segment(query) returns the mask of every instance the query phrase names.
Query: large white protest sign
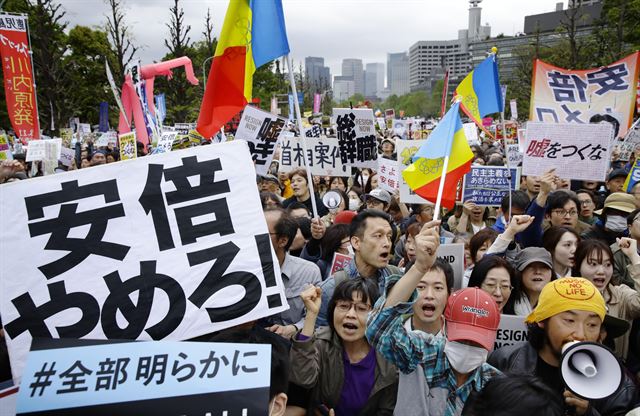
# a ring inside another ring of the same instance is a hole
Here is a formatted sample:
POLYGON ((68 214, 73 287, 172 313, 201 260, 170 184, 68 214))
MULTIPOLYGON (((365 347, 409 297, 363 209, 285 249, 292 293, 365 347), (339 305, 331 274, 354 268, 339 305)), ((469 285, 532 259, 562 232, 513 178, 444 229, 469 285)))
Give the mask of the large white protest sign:
POLYGON ((520 183, 520 175, 518 169, 501 166, 491 166, 473 165, 470 172, 464 175, 463 190, 463 201, 471 201, 480 206, 500 206, 502 200, 509 192, 509 188, 513 191, 518 190, 520 183))
POLYGON ((465 259, 464 248, 464 244, 454 243, 456 244, 441 244, 438 248, 436 255, 437 257, 447 263, 452 267, 454 274, 454 287, 456 290, 461 288, 464 274, 464 263, 465 259))
POLYGON ((342 163, 354 167, 367 168, 376 169, 377 165, 376 160, 378 156, 375 123, 375 118, 371 109, 361 109, 333 108, 333 118, 337 128, 337 135, 342 163))
POLYGON ((522 344, 528 340, 528 331, 525 322, 525 316, 508 315, 502 314, 500 318, 500 321, 498 329, 494 348, 496 349, 507 345, 522 344))
POLYGON ((256 173, 260 175, 266 175, 272 160, 278 139, 287 120, 251 106, 246 106, 244 110, 235 135, 235 140, 241 139, 247 141, 255 166, 256 173))
POLYGON ((57 161, 60 156, 62 145, 62 139, 58 138, 59 139, 35 140, 31 140, 29 143, 26 159, 27 162, 40 161, 57 161))
POLYGON ((350 176, 351 170, 348 165, 343 164, 340 155, 338 139, 325 137, 321 138, 305 138, 308 153, 307 156, 306 167, 303 157, 304 152, 300 137, 294 137, 288 134, 283 134, 280 140, 280 163, 279 167, 280 171, 287 172, 300 167, 305 168, 310 167, 312 175, 325 176, 350 176))
POLYGON ((183 150, 3 185, 5 192, 0 193, 0 204, 5 210, 0 220, 0 244, 12 249, 0 251, 0 308, 14 376, 19 378, 32 337, 105 339, 187 339, 273 314, 287 309, 278 263, 273 253, 256 186, 252 163, 246 141, 225 143, 183 150))
POLYGON ((610 143, 613 136, 613 128, 610 123, 590 124, 563 124, 535 122, 529 121, 527 125, 523 162, 522 175, 540 176, 545 172, 551 169, 556 169, 556 173, 560 178, 590 181, 605 181, 610 159, 611 147, 610 143))
POLYGON ((268 414, 269 404, 271 346, 262 344, 160 341, 152 342, 131 342, 90 345, 75 344, 64 340, 48 341, 50 348, 31 350, 17 399, 17 415, 41 416, 57 414, 74 415, 242 415, 268 414), (57 347, 57 344, 71 344, 71 347, 57 347))
POLYGON ((382 157, 378 157, 378 167, 377 171, 378 179, 378 186, 392 194, 399 190, 400 180, 400 169, 397 161, 382 157))

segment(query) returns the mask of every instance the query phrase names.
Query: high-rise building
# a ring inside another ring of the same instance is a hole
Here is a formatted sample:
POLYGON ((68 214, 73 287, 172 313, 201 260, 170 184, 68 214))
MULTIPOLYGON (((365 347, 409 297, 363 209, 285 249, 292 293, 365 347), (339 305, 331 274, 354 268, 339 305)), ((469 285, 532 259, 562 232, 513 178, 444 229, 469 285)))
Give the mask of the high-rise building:
POLYGON ((474 41, 479 41, 490 37, 491 28, 487 25, 481 25, 481 8, 477 5, 483 0, 470 0, 468 27, 458 31, 458 38, 454 40, 434 41, 419 41, 410 47, 409 54, 409 86, 411 91, 431 91, 434 84, 439 80, 443 79, 445 71, 449 69, 449 78, 450 86, 455 86, 471 70, 469 48, 469 44, 474 41))
POLYGON ((320 57, 305 57, 305 71, 306 77, 311 86, 311 91, 325 91, 331 87, 331 80, 330 69, 324 65, 324 58, 320 57))
MULTIPOLYGON (((557 30, 567 17, 567 11, 562 8, 563 4, 559 3, 554 11, 540 14, 525 16, 524 21, 524 33, 520 33, 515 36, 505 36, 472 42, 469 46, 471 57, 471 66, 475 67, 486 58, 492 47, 496 47, 498 51, 498 61, 499 75, 501 83, 506 83, 517 75, 517 70, 523 63, 523 57, 517 52, 523 48, 536 44, 547 46, 552 46, 562 41, 565 36, 557 30)), ((586 36, 592 32, 602 12, 602 1, 589 1, 583 0, 575 13, 576 24, 577 28, 576 37, 586 36)))
POLYGON ((402 52, 398 53, 387 53, 387 83, 390 94, 401 95, 407 94, 410 90, 409 85, 409 58, 407 52, 402 52))
POLYGON ((371 98, 378 97, 378 93, 383 91, 384 87, 385 73, 384 74, 385 68, 384 63, 367 63, 365 73, 365 91, 364 95, 371 98))
POLYGON ((348 76, 335 76, 333 83, 333 98, 336 102, 345 101, 347 100, 355 94, 355 83, 352 77, 348 76))
POLYGON ((342 71, 341 75, 344 77, 350 77, 353 79, 355 91, 355 94, 360 94, 364 95, 365 91, 364 85, 365 83, 363 67, 363 63, 361 59, 343 59, 342 64, 342 71))

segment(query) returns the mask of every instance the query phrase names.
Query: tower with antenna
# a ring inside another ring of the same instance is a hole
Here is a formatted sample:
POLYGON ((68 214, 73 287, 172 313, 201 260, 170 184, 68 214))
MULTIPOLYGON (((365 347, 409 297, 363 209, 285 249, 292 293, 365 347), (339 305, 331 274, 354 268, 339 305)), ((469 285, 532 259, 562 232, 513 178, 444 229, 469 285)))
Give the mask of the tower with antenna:
POLYGON ((469 0, 470 7, 469 10, 468 33, 468 37, 470 41, 479 40, 481 37, 481 14, 482 8, 478 6, 483 0, 469 0))

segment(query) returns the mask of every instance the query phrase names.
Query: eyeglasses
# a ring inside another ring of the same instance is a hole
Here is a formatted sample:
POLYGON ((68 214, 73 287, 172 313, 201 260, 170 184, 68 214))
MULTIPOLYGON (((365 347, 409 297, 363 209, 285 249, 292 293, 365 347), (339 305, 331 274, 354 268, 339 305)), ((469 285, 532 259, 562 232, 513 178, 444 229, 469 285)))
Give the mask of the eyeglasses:
POLYGON ((351 310, 352 307, 356 307, 355 308, 356 313, 361 314, 366 314, 372 309, 371 305, 360 302, 356 302, 338 301, 335 306, 337 310, 343 313, 346 313, 351 310))
POLYGON ((563 217, 567 215, 571 216, 572 217, 577 215, 578 214, 577 210, 572 210, 568 211, 564 209, 555 209, 550 212, 554 213, 559 216, 563 217))
POLYGON ((500 291, 504 293, 505 292, 509 292, 514 288, 510 285, 505 284, 499 285, 495 283, 484 283, 481 285, 481 289, 482 288, 490 293, 492 293, 499 287, 500 291))
POLYGON ((580 201, 580 205, 583 206, 588 206, 593 204, 593 201, 589 200, 583 200, 585 201, 580 201))

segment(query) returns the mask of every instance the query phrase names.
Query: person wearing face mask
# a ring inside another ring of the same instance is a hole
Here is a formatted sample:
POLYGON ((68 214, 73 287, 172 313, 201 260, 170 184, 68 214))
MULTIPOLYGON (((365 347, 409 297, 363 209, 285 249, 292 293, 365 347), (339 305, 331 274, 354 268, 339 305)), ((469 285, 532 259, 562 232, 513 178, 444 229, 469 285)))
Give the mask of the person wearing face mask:
POLYGON ((466 288, 452 294, 448 299, 444 314, 446 337, 439 338, 431 334, 407 330, 403 322, 403 315, 412 311, 413 305, 418 296, 416 289, 424 275, 430 270, 435 261, 440 242, 439 231, 440 221, 433 221, 424 225, 420 233, 416 235, 416 260, 412 268, 401 277, 389 277, 384 295, 380 298, 368 318, 366 334, 371 344, 390 361, 395 364, 402 373, 407 374, 421 367, 429 390, 429 395, 426 405, 428 409, 419 414, 444 415, 449 416, 460 414, 466 400, 473 391, 480 391, 490 379, 501 373, 486 363, 486 357, 493 348, 500 319, 499 308, 489 294, 478 288, 466 288))
POLYGON ((603 241, 610 245, 616 242, 616 239, 627 235, 627 216, 636 209, 635 204, 634 196, 621 192, 613 192, 606 199, 603 209, 593 212, 601 218, 588 230, 581 235, 582 239, 598 239, 603 241))
POLYGON ((564 401, 565 406, 572 408, 573 414, 594 416, 605 415, 623 415, 633 407, 636 389, 632 381, 625 374, 623 382, 616 392, 604 399, 590 401, 579 397, 565 389, 560 372, 562 348, 567 342, 578 341, 600 342, 602 338, 601 329, 606 312, 605 302, 601 294, 591 282, 583 278, 569 277, 555 280, 545 285, 540 294, 538 304, 526 320, 529 332, 528 343, 505 346, 496 350, 489 355, 488 363, 506 373, 514 376, 533 375, 539 378, 554 391, 558 398, 564 401))

